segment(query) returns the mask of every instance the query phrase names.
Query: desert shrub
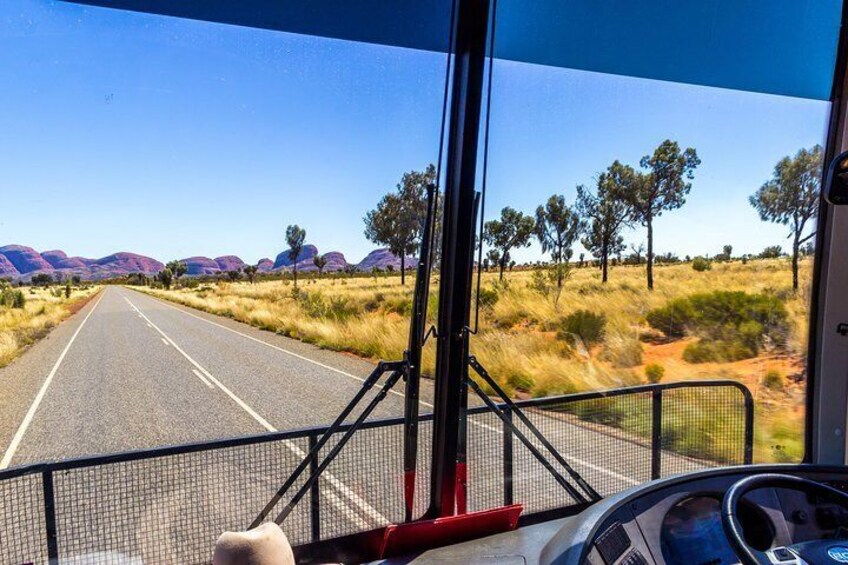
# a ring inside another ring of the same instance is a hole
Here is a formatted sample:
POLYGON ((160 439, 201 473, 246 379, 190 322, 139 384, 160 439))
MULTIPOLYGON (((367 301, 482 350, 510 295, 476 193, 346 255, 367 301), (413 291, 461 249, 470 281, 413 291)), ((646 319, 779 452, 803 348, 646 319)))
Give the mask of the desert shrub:
POLYGON ((702 272, 707 271, 712 269, 712 265, 710 261, 703 257, 694 257, 692 264, 692 269, 698 272, 702 272))
POLYGON ((497 290, 493 288, 487 288, 481 287, 477 298, 479 306, 482 308, 492 308, 499 301, 500 296, 497 290))
POLYGON ((664 376, 665 370, 663 366, 655 363, 652 363, 645 366, 645 374, 648 382, 654 384, 658 383, 662 380, 664 376))
POLYGON ((740 291, 715 291, 711 293, 696 294, 669 302, 666 306, 649 312, 647 316, 648 324, 672 337, 681 337, 686 331, 701 338, 699 342, 688 345, 684 351, 684 359, 693 363, 713 361, 733 361, 754 357, 758 354, 766 339, 778 347, 784 346, 789 332, 788 312, 780 298, 767 294, 750 294, 740 291))
POLYGON ((22 290, 15 290, 10 287, 4 287, 0 293, 0 306, 11 308, 23 309, 25 306, 26 300, 22 290))
POLYGON ((525 391, 529 391, 533 389, 535 382, 531 376, 523 372, 513 372, 507 376, 507 384, 514 389, 525 391))
POLYGON ((766 373, 763 380, 763 385, 767 388, 771 390, 782 390, 784 386, 784 378, 782 374, 776 369, 769 369, 766 373))
POLYGON ((197 279, 193 278, 188 278, 181 281, 181 286, 188 289, 195 289, 199 287, 200 283, 197 279))
POLYGON ((604 349, 601 353, 601 359, 610 362, 615 368, 626 368, 635 367, 642 364, 642 357, 643 351, 642 346, 638 339, 633 337, 617 336, 613 338, 608 336, 605 341, 605 345, 604 349))
POLYGON ((672 300, 663 307, 655 309, 649 312, 646 317, 648 324, 653 328, 662 332, 669 337, 676 338, 684 336, 688 325, 693 321, 696 316, 691 303, 686 297, 680 299, 672 300))
POLYGON ((550 293, 552 289, 551 279, 546 271, 542 269, 535 269, 532 274, 531 279, 527 286, 533 291, 543 296, 547 297, 550 293))
POLYGON ((606 321, 605 315, 591 312, 587 310, 578 310, 562 319, 557 335, 559 339, 573 340, 576 335, 587 345, 600 342, 604 336, 606 321))

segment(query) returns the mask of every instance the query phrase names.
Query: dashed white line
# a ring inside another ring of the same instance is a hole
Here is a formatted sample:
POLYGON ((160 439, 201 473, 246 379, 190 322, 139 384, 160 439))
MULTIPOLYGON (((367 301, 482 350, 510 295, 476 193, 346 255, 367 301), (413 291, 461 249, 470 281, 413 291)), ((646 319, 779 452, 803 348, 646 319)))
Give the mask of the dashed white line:
POLYGON ((97 300, 94 305, 77 328, 61 353, 59 357, 46 378, 13 438, 3 457, 0 461, 0 469, 4 469, 8 467, 17 449, 49 387, 67 353, 78 335, 103 298, 105 290, 97 300))
POLYGON ((168 345, 169 345, 168 339, 167 341, 165 338, 162 338, 163 343, 167 346, 168 345))
MULTIPOLYGON (((209 324, 215 326, 286 354, 358 381, 363 383, 365 379, 347 372, 314 360, 234 329, 172 305, 160 299, 157 299, 162 305, 209 324)), ((634 485, 640 484, 640 482, 611 470, 578 458, 568 457, 571 461, 609 476, 634 485)), ((469 424, 488 430, 502 436, 503 431, 487 424, 479 422, 470 421, 469 424)), ((432 409, 433 405, 422 400, 419 403, 432 409)), ((393 390, 389 392, 404 398, 402 392, 393 390)))
MULTIPOLYGON (((365 379, 331 366, 309 358, 255 337, 197 315, 180 308, 178 308, 160 299, 155 299, 161 304, 171 309, 175 310, 184 314, 243 337, 281 352, 312 364, 360 382, 364 382, 365 379)), ((390 393, 403 397, 404 393, 391 389, 390 393)), ((420 404, 431 408, 434 406, 426 401, 420 400, 420 404)), ((149 297, 156 298, 146 294, 144 295, 149 297)))
POLYGON ((196 376, 205 384, 210 388, 213 388, 213 384, 196 369, 192 369, 193 374, 196 376))
MULTIPOLYGON (((184 357, 207 379, 213 383, 269 432, 279 431, 218 380, 182 349, 126 297, 123 299, 141 316, 166 340, 184 357)), ((380 524, 391 523, 388 519, 367 502, 360 497, 332 474, 325 472, 322 476, 354 505, 367 515, 380 524)), ((284 441, 283 444, 294 453, 302 458, 308 454, 290 441, 284 441)), ((343 506, 340 510, 347 515, 348 508, 343 506)))

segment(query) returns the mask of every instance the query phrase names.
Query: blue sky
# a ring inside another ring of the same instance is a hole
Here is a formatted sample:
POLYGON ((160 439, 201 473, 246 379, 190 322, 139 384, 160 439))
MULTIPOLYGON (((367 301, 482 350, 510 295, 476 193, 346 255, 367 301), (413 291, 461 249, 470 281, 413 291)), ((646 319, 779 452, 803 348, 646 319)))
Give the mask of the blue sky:
MULTIPOLYGON (((436 160, 445 58, 439 54, 89 8, 38 0, 3 0, 0 9, 0 244, 17 243, 93 257, 127 249, 165 260, 193 255, 236 254, 251 262, 284 249, 285 225, 298 222, 321 251, 339 250, 355 262, 375 247, 362 235, 362 217, 406 172, 436 160)), ((530 213, 553 192, 574 198, 576 184, 587 184, 615 158, 634 165, 666 137, 697 148, 701 161, 687 205, 656 221, 656 251, 689 254, 716 253, 728 242, 739 252, 757 252, 768 244, 785 243, 787 228, 761 223, 746 198, 767 179, 778 158, 823 141, 827 103, 499 61, 494 74, 487 218, 507 204, 530 213)), ((516 255, 521 260, 536 260, 540 251, 536 245, 516 255)), ((631 243, 644 241, 643 228, 625 234, 631 243)))

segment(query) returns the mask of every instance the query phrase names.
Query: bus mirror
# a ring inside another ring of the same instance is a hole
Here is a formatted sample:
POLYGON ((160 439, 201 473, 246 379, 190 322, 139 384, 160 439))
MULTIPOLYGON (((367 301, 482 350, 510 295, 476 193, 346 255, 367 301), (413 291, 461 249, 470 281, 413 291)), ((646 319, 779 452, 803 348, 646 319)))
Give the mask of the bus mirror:
POLYGON ((834 205, 848 205, 848 150, 837 156, 831 163, 828 169, 824 193, 824 197, 827 202, 834 205))

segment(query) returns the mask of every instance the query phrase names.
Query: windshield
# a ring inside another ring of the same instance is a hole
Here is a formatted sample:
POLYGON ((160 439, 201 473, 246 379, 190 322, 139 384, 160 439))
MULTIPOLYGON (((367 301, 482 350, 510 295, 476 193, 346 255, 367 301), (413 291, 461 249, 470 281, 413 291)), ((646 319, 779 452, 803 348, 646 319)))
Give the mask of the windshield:
MULTIPOLYGON (((822 156, 830 105, 825 101, 710 86, 710 80, 733 66, 712 69, 712 60, 671 55, 649 74, 658 77, 688 77, 695 85, 636 76, 636 58, 616 43, 602 48, 619 63, 575 45, 577 39, 551 33, 554 8, 529 16, 514 1, 499 2, 493 52, 515 49, 517 20, 534 39, 527 41, 563 68, 498 59, 491 61, 490 103, 485 114, 484 209, 480 227, 480 280, 475 312, 480 332, 471 339, 471 351, 511 397, 532 399, 642 385, 728 381, 744 385, 752 395, 754 418, 752 462, 797 462, 803 458, 808 320, 822 156)), ((744 426, 728 391, 665 391, 665 409, 658 417, 649 397, 611 397, 560 405, 539 401, 553 411, 567 414, 571 424, 546 422, 548 437, 560 437, 577 468, 604 495, 656 477, 724 463, 742 463, 744 459, 733 447, 744 426), (658 441, 666 452, 659 464, 637 445, 658 441)), ((652 51, 668 40, 656 31, 640 29, 636 51, 652 51)), ((530 485, 539 480, 554 489, 544 470, 527 466, 517 484, 530 485)), ((587 41, 599 40, 620 22, 616 20, 588 30, 573 30, 587 41)), ((749 71, 766 74, 771 58, 749 71)), ((670 24, 676 17, 672 10, 657 17, 670 24)), ((545 490, 526 485, 526 496, 545 490)), ((730 23, 713 21, 713 33, 730 23)))
MULTIPOLYGON (((195 562, 220 533, 277 517, 296 546, 424 517, 432 504, 429 472, 439 440, 434 426, 443 254, 451 103, 451 5, 433 5, 424 34, 390 26, 391 9, 374 15, 386 28, 290 14, 265 29, 42 0, 6 0, 0 9, 0 155, 0 478, 0 515, 0 531, 12 531, 24 508, 39 521, 47 490, 57 500, 58 543, 49 547, 41 528, 15 546, 0 545, 0 561, 27 561, 38 555, 140 556, 150 562, 195 562), (320 469, 309 450, 324 456, 355 425, 355 431, 313 484, 306 477, 320 469), (125 539, 109 531, 112 523, 131 524, 136 534, 125 539), (361 421, 347 407, 354 398, 370 408, 361 421)), ((476 233, 468 324, 461 335, 470 352, 457 432, 456 512, 523 504, 525 517, 574 508, 655 478, 718 465, 800 461, 804 455, 808 320, 821 172, 838 9, 803 12, 796 27, 764 14, 761 25, 803 43, 813 66, 758 48, 730 62, 747 10, 714 18, 711 34, 735 39, 717 49, 709 32, 694 34, 692 47, 664 58, 661 26, 643 28, 636 51, 579 48, 580 39, 597 46, 623 31, 615 22, 561 39, 562 13, 501 0, 493 14, 485 71, 473 227, 476 233), (721 50, 720 65, 698 50, 721 50)), ((621 14, 683 26, 688 11, 621 14)), ((598 17, 566 2, 579 18, 598 17)))

